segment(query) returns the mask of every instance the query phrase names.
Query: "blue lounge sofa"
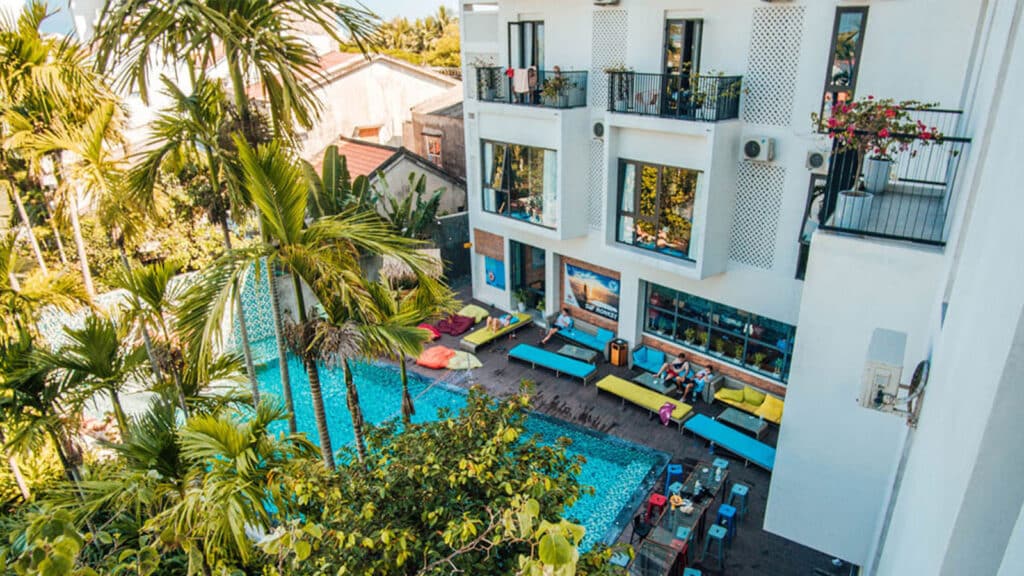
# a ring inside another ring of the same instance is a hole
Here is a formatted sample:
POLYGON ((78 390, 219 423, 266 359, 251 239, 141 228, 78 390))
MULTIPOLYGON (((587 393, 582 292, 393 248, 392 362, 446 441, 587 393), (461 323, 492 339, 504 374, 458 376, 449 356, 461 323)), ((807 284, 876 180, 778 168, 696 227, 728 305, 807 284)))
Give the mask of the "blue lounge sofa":
POLYGON ((558 330, 557 335, 566 340, 571 342, 600 352, 607 357, 608 345, 615 337, 614 332, 603 328, 597 327, 595 332, 591 332, 583 329, 580 325, 579 320, 575 320, 573 328, 558 330))
POLYGON ((643 345, 634 349, 632 355, 634 367, 652 373, 657 373, 665 363, 665 355, 662 351, 643 345))
POLYGON ((747 462, 753 463, 769 471, 773 470, 776 453, 775 449, 730 427, 716 421, 701 414, 697 414, 683 424, 683 429, 714 443, 720 448, 728 451, 738 456, 747 462))
POLYGON ((564 374, 579 378, 586 384, 591 377, 596 373, 596 366, 527 344, 518 344, 508 352, 508 357, 527 362, 535 367, 539 365, 554 371, 559 375, 564 374))

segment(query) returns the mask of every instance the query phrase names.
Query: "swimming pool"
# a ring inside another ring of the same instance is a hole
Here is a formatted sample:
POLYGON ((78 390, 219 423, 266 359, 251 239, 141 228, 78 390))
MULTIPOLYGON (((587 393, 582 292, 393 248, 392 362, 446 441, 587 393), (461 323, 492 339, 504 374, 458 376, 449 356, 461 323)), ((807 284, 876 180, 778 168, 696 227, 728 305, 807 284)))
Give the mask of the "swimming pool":
MULTIPOLYGON (((668 455, 639 445, 535 413, 526 420, 526 430, 540 436, 544 443, 553 443, 559 437, 569 437, 573 442, 566 452, 587 458, 578 477, 580 483, 595 487, 595 494, 582 496, 566 513, 566 517, 585 526, 588 530, 580 548, 585 552, 598 542, 613 543, 630 519, 631 514, 668 464, 668 455)), ((356 362, 351 364, 365 420, 375 424, 400 416, 401 383, 398 370, 389 366, 356 362)), ((431 381, 410 372, 409 386, 416 410, 413 422, 437 421, 439 410, 447 408, 454 413, 465 406, 465 392, 442 385, 430 386, 431 381)), ((331 440, 336 449, 353 441, 351 423, 346 405, 342 370, 322 368, 320 375, 331 440)), ((305 370, 297 357, 289 355, 288 361, 298 430, 305 433, 310 440, 317 442, 317 435, 305 370)), ((282 397, 278 361, 275 357, 257 367, 257 378, 261 392, 282 397)), ((274 432, 287 432, 287 422, 281 421, 274 424, 274 432)))

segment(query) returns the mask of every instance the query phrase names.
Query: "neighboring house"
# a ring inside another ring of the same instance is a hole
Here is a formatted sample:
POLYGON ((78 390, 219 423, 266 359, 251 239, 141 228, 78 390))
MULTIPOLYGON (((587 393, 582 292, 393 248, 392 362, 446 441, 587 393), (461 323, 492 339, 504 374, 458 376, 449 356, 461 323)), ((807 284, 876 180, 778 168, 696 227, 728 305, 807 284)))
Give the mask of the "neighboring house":
MULTIPOLYGON (((440 188, 445 188, 438 211, 439 216, 466 211, 466 195, 464 179, 447 172, 420 156, 403 147, 395 147, 361 141, 349 138, 341 138, 336 144, 341 155, 345 156, 348 170, 353 179, 358 176, 368 176, 372 184, 377 184, 379 189, 382 176, 389 194, 401 201, 409 192, 408 177, 410 173, 426 175, 426 192, 431 193, 440 188)), ((312 157, 313 166, 319 174, 322 168, 323 150, 312 157)))
POLYGON ((733 385, 744 383, 786 399, 772 478, 753 489, 768 500, 763 529, 863 568, 861 574, 1024 574, 1024 459, 1020 454, 1020 415, 1024 409, 1024 238, 1021 234, 1020 108, 1013 97, 1024 88, 1024 14, 1019 0, 862 0, 722 1, 465 0, 461 12, 463 61, 492 64, 464 70, 467 182, 473 243, 473 296, 511 311, 517 290, 531 289, 551 311, 569 305, 577 319, 604 327, 630 343, 686 352, 693 363, 713 365, 733 385), (863 178, 881 191, 854 211, 856 168, 811 122, 811 114, 867 96, 936 103, 936 110, 913 112, 914 118, 945 133, 943 143, 899 153, 891 178, 863 178))
MULTIPOLYGON (((459 80, 386 56, 379 55, 365 56, 358 54, 333 51, 320 56, 319 71, 320 77, 312 80, 315 84, 314 94, 323 105, 319 121, 314 127, 300 135, 303 158, 323 149, 340 137, 361 139, 371 142, 392 145, 401 145, 403 124, 411 119, 411 109, 421 102, 461 86, 459 80)), ((258 100, 263 98, 262 86, 254 83, 248 90, 250 98, 258 100)))
POLYGON ((463 111, 463 88, 459 86, 451 89, 412 108, 412 121, 405 123, 403 133, 403 146, 447 171, 462 178, 466 176, 463 111))

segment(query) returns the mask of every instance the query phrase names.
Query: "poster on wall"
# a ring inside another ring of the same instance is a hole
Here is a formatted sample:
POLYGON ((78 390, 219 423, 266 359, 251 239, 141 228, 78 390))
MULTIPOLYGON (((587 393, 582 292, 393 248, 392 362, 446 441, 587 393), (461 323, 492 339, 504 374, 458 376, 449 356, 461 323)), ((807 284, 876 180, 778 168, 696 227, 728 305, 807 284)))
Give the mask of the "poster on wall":
POLYGON ((501 290, 505 290, 505 266, 503 261, 484 256, 485 268, 486 284, 501 290))
POLYGON ((564 299, 565 303, 588 311, 614 321, 618 321, 619 299, 620 284, 618 280, 595 272, 566 263, 565 268, 565 278, 564 299))

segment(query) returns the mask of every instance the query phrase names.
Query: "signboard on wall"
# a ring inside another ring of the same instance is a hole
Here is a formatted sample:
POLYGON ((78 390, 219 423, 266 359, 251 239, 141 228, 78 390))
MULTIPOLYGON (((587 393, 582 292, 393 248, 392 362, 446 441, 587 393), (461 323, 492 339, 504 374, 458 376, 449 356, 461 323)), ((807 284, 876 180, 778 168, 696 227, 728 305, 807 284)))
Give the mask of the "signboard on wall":
POLYGON ((488 285, 497 288, 501 290, 505 290, 505 267, 503 261, 494 259, 490 257, 484 256, 486 283, 488 285))
POLYGON ((565 262, 565 277, 564 298, 565 303, 614 321, 618 321, 619 307, 620 285, 618 280, 565 262))

